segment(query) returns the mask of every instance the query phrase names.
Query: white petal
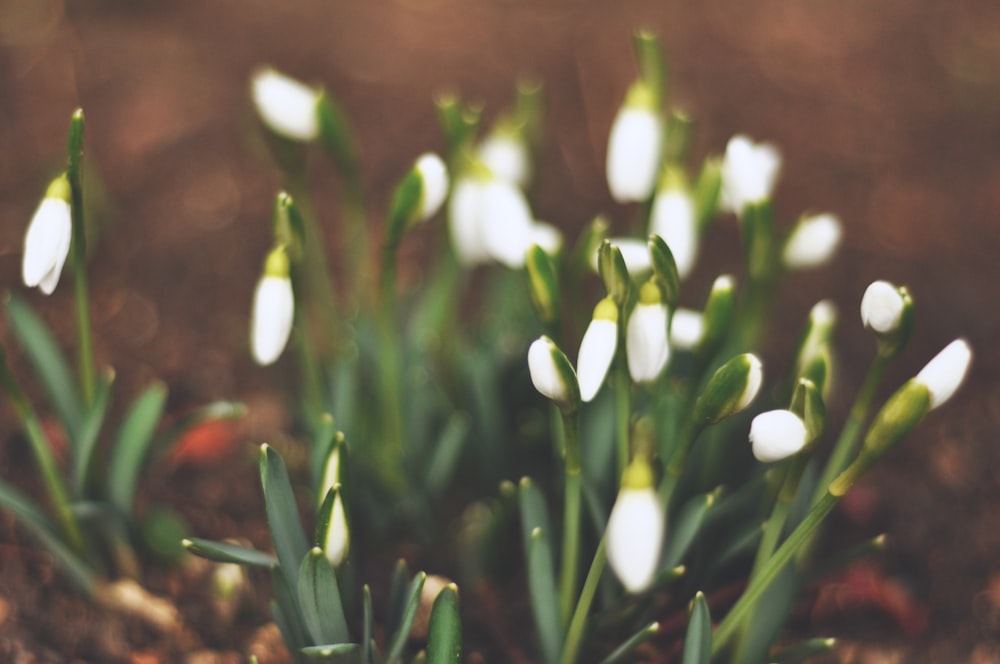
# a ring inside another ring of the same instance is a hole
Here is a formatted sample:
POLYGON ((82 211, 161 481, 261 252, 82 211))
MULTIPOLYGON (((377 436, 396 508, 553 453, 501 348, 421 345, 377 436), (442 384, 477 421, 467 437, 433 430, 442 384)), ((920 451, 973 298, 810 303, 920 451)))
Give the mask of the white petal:
POLYGON ((746 354, 745 356, 749 365, 746 384, 737 406, 736 412, 742 411, 751 403, 758 393, 762 384, 763 375, 761 361, 754 354, 746 354))
POLYGON ((339 491, 335 496, 331 514, 331 521, 328 528, 323 548, 325 554, 330 563, 336 567, 346 558, 349 551, 350 539, 343 502, 339 491))
POLYGON ((644 201, 651 196, 659 168, 662 149, 662 125, 658 116, 650 109, 625 106, 620 109, 611 128, 607 157, 607 179, 612 196, 619 202, 644 201))
POLYGON ((252 315, 251 348, 255 361, 262 366, 268 365, 277 360, 287 343, 292 325, 294 310, 294 298, 290 279, 281 277, 265 275, 260 279, 255 292, 252 315))
POLYGON ((582 339, 577 364, 577 370, 582 402, 588 402, 594 399, 604 381, 614 356, 617 342, 617 325, 614 321, 599 319, 593 319, 589 325, 582 339))
POLYGON ((732 211, 740 213, 747 204, 765 200, 771 197, 781 163, 780 155, 773 146, 766 144, 755 144, 747 136, 737 135, 732 138, 727 145, 722 168, 723 184, 723 199, 732 211))
POLYGON ((626 334, 626 346, 628 365, 631 377, 636 382, 650 382, 655 380, 663 370, 669 358, 669 347, 667 335, 668 314, 667 307, 662 304, 646 304, 640 303, 635 306, 628 322, 626 334))
POLYGON ((831 214, 823 214, 805 219, 799 223, 789 238, 784 248, 783 259, 785 266, 791 269, 809 268, 819 266, 827 262, 834 254, 839 244, 842 233, 841 225, 837 217, 831 214))
POLYGON ((655 577, 663 543, 665 516, 656 492, 650 488, 642 489, 623 488, 618 496, 609 518, 606 532, 608 561, 626 590, 631 593, 638 593, 647 589, 655 577))
POLYGON ((569 398, 569 392, 561 377, 553 358, 553 353, 556 349, 554 343, 546 337, 541 337, 533 342, 529 348, 528 355, 529 372, 534 386, 539 393, 552 400, 561 403, 566 402, 569 398))
POLYGON ((301 141, 310 141, 316 138, 319 133, 317 110, 319 95, 318 91, 273 69, 268 68, 260 71, 252 77, 252 96, 259 115, 265 124, 275 132, 290 139, 301 141))
POLYGON ((462 264, 469 266, 489 261, 483 237, 483 201, 484 185, 481 181, 468 177, 462 177, 456 183, 449 201, 449 220, 450 234, 457 256, 462 264))
POLYGON ((900 324, 905 303, 897 287, 887 281, 879 280, 870 284, 864 293, 861 303, 861 316, 863 324, 882 334, 894 331, 900 324))
POLYGON ((25 285, 31 287, 38 286, 47 295, 53 292, 57 284, 70 247, 72 235, 71 207, 64 199, 46 197, 41 202, 33 216, 25 235, 22 275, 25 285))
POLYGON ((692 350, 699 344, 704 334, 704 321, 702 313, 697 311, 678 307, 674 312, 671 319, 670 336, 670 346, 684 350, 692 350))
POLYGON ((696 258, 698 247, 698 240, 694 205, 689 196, 682 191, 672 190, 656 196, 651 213, 650 233, 660 236, 669 247, 676 263, 679 277, 683 279, 689 275, 696 258))
POLYGON ((490 170, 494 176, 523 188, 527 184, 530 164, 527 150, 524 144, 512 136, 504 134, 494 134, 483 141, 478 150, 478 157, 490 170))
POLYGON ((798 452, 804 447, 807 439, 807 429, 801 418, 789 410, 772 410, 758 415, 752 420, 749 436, 755 458, 764 463, 768 463, 778 461, 798 452))
POLYGON ((560 251, 563 242, 562 233, 554 226, 550 224, 536 220, 533 224, 530 231, 529 246, 535 244, 539 245, 547 254, 554 255, 560 251))
POLYGON ((533 218, 526 199, 520 189, 511 183, 494 178, 485 185, 482 203, 483 224, 482 228, 485 247, 489 255, 506 266, 515 269, 523 267, 527 250, 530 246, 533 218))
POLYGON ((417 159, 415 167, 421 178, 422 184, 421 206, 420 219, 427 219, 437 213, 445 200, 448 190, 449 180, 447 168, 441 158, 433 153, 425 153, 417 159))
POLYGON ((930 409, 938 407, 952 396, 964 380, 971 362, 972 355, 970 345, 963 339, 959 339, 952 342, 936 355, 916 376, 915 380, 927 388, 931 396, 930 409))

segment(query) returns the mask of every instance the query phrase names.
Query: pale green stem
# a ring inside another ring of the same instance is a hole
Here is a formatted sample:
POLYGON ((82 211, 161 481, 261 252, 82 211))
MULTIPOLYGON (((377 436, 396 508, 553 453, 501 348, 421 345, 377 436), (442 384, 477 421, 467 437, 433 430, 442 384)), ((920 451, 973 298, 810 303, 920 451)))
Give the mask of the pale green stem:
POLYGON ((562 412, 564 437, 565 471, 565 493, 562 550, 562 561, 560 579, 560 609, 564 620, 568 620, 573 607, 573 601, 576 596, 579 556, 579 539, 581 508, 582 476, 577 416, 575 412, 562 412))
POLYGON ((575 664, 584 633, 587 618, 606 562, 605 539, 602 537, 594 556, 577 603, 570 620, 560 662, 562 664, 575 664))
POLYGON ((618 462, 617 475, 619 482, 622 475, 629 462, 630 456, 630 443, 629 439, 631 406, 630 391, 631 381, 621 344, 616 361, 616 379, 615 383, 616 409, 616 429, 618 462))
POLYGON ((382 454, 379 462, 384 478, 392 486, 399 488, 403 480, 398 471, 400 455, 403 447, 403 418, 400 344, 402 343, 396 322, 396 266, 398 251, 398 242, 387 241, 383 248, 382 270, 380 276, 380 289, 378 326, 379 334, 379 377, 381 401, 380 417, 384 427, 380 444, 382 454))
POLYGON ((71 197, 71 216, 74 275, 75 306, 77 322, 78 358, 82 394, 85 405, 88 409, 93 402, 96 389, 96 377, 89 306, 89 295, 86 270, 87 260, 86 235, 83 202, 82 179, 81 175, 83 147, 83 134, 84 128, 82 111, 78 110, 71 121, 69 138, 67 179, 70 185, 71 197))

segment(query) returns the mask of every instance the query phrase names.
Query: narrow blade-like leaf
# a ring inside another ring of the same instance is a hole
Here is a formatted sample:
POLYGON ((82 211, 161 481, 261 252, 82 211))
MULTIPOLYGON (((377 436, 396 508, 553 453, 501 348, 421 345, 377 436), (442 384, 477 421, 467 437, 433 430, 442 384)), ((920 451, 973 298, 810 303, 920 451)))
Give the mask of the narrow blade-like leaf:
POLYGON ((653 622, 642 629, 629 638, 604 659, 600 664, 617 664, 625 660, 633 650, 643 643, 652 638, 659 632, 660 626, 658 622, 653 622))
POLYGON ((456 664, 460 663, 462 638, 461 621, 458 605, 458 588, 453 584, 448 584, 438 595, 433 604, 430 620, 427 650, 427 664, 456 664))
POLYGON ((271 555, 254 549, 232 544, 207 540, 199 538, 189 538, 182 541, 186 550, 195 555, 218 563, 230 563, 269 568, 278 564, 277 559, 271 555))
POLYGON ((564 632, 558 602, 558 591, 553 567, 551 547, 546 533, 540 528, 536 527, 530 537, 528 548, 527 570, 532 612, 544 660, 548 664, 554 664, 558 661, 564 632))
POLYGON ((391 664, 401 661, 401 656, 411 630, 413 621, 419 605, 421 593, 426 577, 426 573, 418 572, 411 583, 407 595, 406 606, 401 623, 389 641, 390 645, 386 655, 386 660, 391 664))
POLYGON ((108 479, 110 501, 124 516, 131 513, 135 487, 155 431, 163 412, 167 395, 167 389, 165 385, 157 383, 148 388, 133 402, 122 423, 113 451, 108 479))
POLYGON ((692 602, 683 653, 682 664, 709 664, 711 655, 712 630, 711 619, 708 606, 703 593, 698 592, 692 602))
POLYGON ((700 530, 706 514, 715 502, 715 494, 703 494, 693 498, 681 508, 667 537, 665 550, 662 559, 661 569, 669 569, 679 564, 700 530))
POLYGON ((268 524, 277 556, 284 578, 293 597, 297 586, 297 573, 301 562, 309 548, 285 465, 280 455, 272 448, 266 444, 261 446, 260 463, 260 471, 268 524))
POLYGON ((321 644, 342 644, 349 641, 349 636, 335 571, 333 567, 320 548, 316 547, 306 554, 299 569, 298 580, 298 588, 299 604, 306 627, 314 643, 321 644))
POLYGON ((72 459, 74 488, 78 497, 83 497, 91 460, 108 408, 115 372, 108 370, 101 377, 98 383, 93 403, 82 419, 78 434, 74 442, 74 453, 72 459))

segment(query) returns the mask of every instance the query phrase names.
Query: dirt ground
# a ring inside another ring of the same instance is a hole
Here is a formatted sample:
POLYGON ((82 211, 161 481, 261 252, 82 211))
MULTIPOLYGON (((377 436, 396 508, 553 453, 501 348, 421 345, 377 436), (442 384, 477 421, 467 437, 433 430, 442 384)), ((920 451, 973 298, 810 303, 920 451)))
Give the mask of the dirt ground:
MULTIPOLYGON (((722 151, 730 135, 740 132, 780 145, 785 165, 777 196, 779 219, 788 220, 805 208, 838 212, 846 229, 843 251, 831 268, 804 276, 781 296, 777 327, 789 333, 769 341, 767 352, 781 352, 813 301, 830 296, 843 312, 839 340, 844 385, 856 385, 874 349, 855 314, 864 287, 877 277, 908 285, 918 304, 918 327, 910 348, 890 372, 885 394, 955 336, 967 336, 976 352, 972 374, 959 396, 927 421, 865 484, 836 520, 847 538, 890 532, 890 549, 873 564, 875 590, 859 598, 832 585, 821 591, 808 633, 843 636, 843 662, 1000 662, 1000 409, 997 289, 1000 272, 1000 4, 983 0, 940 3, 932 0, 691 2, 456 0, 395 1, 127 0, 0 0, 0 286, 19 292, 23 231, 47 182, 61 166, 69 113, 79 105, 87 111, 87 161, 101 173, 108 217, 90 269, 98 359, 119 369, 119 390, 126 394, 156 376, 170 384, 173 410, 219 398, 238 398, 258 407, 245 432, 249 447, 287 426, 279 390, 291 382, 285 368, 256 369, 244 350, 251 292, 269 240, 269 210, 278 182, 263 156, 248 99, 248 76, 265 63, 329 88, 354 120, 363 154, 365 185, 374 210, 417 153, 443 147, 431 97, 446 90, 485 102, 488 117, 507 102, 519 73, 545 81, 548 112, 536 214, 574 234, 596 211, 616 211, 604 184, 604 151, 609 124, 634 73, 629 38, 634 27, 649 27, 661 35, 671 61, 673 100, 698 120, 695 154, 722 151), (888 611, 887 588, 902 595, 903 613, 888 611)), ((15 661, 102 661, 99 629, 68 640, 46 633, 59 620, 87 622, 87 609, 60 596, 24 552, 30 548, 2 516, 0 522, 0 655, 15 661)), ((245 525, 263 543, 258 504, 242 505, 205 487, 204 473, 182 470, 162 482, 191 482, 203 503, 180 507, 205 534, 227 527, 208 515, 225 509, 230 529, 245 525)), ((69 344, 72 289, 62 288, 49 298, 28 296, 69 344)), ((213 468, 218 483, 256 482, 250 463, 213 468)), ((233 648, 225 635, 200 636, 192 648, 233 648)), ((319 170, 318 206, 335 209, 319 170)), ((14 418, 4 406, 0 440, 9 440, 14 418)), ((326 219, 332 254, 338 252, 333 218, 326 219)), ((710 278, 710 249, 694 282, 710 278)))

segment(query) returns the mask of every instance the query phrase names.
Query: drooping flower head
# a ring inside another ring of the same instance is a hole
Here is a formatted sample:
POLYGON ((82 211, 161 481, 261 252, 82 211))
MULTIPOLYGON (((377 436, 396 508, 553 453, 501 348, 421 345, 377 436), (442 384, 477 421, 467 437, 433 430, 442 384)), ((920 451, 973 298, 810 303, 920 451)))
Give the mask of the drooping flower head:
POLYGON ((252 97, 260 118, 269 129, 286 138, 297 141, 308 142, 316 139, 319 135, 318 105, 321 95, 320 91, 277 71, 272 68, 265 68, 254 74, 251 83, 252 97))
POLYGON ((51 294, 56 288, 71 245, 72 237, 72 220, 70 202, 70 185, 65 176, 61 176, 52 182, 32 218, 25 235, 22 265, 22 275, 25 285, 29 287, 37 287, 46 295, 51 294))
POLYGON ((640 290, 638 301, 629 317, 626 333, 626 353, 630 375, 635 382, 641 383, 655 381, 663 371, 669 358, 670 350, 667 331, 668 325, 668 308, 662 301, 659 288, 654 281, 647 281, 640 290))
POLYGON ((612 196, 620 203, 647 201, 652 194, 662 157, 663 139, 663 121, 655 106, 655 96, 646 84, 640 81, 632 85, 614 121, 610 132, 607 155, 607 179, 612 196))
POLYGON ((264 270, 255 290, 251 320, 251 349, 254 360, 262 366, 271 364, 277 360, 286 346, 291 331, 294 315, 294 297, 290 273, 289 260, 284 246, 279 245, 270 252, 265 262, 264 270))
POLYGON ((799 222, 788 238, 783 251, 783 264, 790 269, 803 269, 821 266, 830 260, 836 251, 842 235, 841 225, 837 217, 828 213, 805 217, 799 222))
POLYGON ((749 438, 755 458, 762 463, 769 463, 781 460, 802 450, 808 440, 808 432, 804 422, 795 412, 782 409, 764 412, 755 416, 751 423, 749 438))
POLYGON ((622 485, 608 520, 606 536, 608 560, 612 569, 627 591, 631 593, 640 593, 647 589, 655 577, 661 554, 665 527, 665 513, 655 488, 652 470, 646 460, 640 456, 632 461, 623 474, 622 485))

